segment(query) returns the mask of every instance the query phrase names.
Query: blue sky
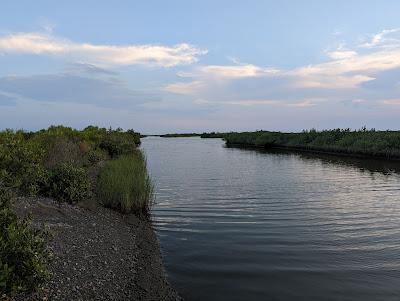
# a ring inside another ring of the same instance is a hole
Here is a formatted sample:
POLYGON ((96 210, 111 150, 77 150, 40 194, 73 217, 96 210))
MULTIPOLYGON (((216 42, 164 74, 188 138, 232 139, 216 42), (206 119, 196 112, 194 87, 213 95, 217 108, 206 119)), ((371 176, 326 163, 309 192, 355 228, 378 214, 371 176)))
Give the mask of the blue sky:
POLYGON ((313 128, 321 129, 339 127, 347 128, 374 127, 380 129, 398 129, 400 112, 400 1, 119 1, 39 1, 2 1, 0 5, 0 128, 14 128, 37 129, 60 123, 79 128, 91 124, 135 129, 145 133, 155 133, 220 130, 254 130, 258 129, 292 131, 313 128))

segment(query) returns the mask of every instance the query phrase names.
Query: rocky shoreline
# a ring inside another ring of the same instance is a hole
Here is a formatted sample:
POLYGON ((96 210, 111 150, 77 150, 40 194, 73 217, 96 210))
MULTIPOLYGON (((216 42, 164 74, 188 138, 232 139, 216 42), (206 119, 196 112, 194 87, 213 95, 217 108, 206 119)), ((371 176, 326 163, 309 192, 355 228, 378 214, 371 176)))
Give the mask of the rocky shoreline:
POLYGON ((18 300, 181 300, 180 295, 168 284, 162 262, 158 240, 150 222, 142 220, 132 215, 124 215, 110 209, 99 207, 86 209, 79 206, 56 202, 47 198, 20 198, 15 203, 16 212, 20 217, 32 213, 34 227, 47 227, 52 235, 48 245, 54 255, 49 265, 49 269, 52 274, 51 279, 40 293, 27 296, 20 296, 18 300))

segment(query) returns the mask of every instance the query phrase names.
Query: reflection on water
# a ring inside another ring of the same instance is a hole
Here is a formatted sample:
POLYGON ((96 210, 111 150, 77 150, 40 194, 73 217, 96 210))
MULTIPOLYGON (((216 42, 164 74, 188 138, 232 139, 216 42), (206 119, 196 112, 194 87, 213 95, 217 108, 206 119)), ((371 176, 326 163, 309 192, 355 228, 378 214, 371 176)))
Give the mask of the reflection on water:
POLYGON ((271 152, 226 148, 221 139, 177 138, 145 138, 142 144, 147 155, 149 168, 157 187, 157 204, 154 209, 154 219, 163 251, 166 268, 172 282, 187 300, 400 300, 400 184, 399 163, 275 151, 271 152))

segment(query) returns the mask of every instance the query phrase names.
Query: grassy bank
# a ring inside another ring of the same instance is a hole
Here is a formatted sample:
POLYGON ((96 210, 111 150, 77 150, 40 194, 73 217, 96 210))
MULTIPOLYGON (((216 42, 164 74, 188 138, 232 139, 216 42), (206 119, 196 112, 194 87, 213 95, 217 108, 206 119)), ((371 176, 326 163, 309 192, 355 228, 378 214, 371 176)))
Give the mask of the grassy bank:
POLYGON ((224 135, 227 145, 235 145, 255 147, 268 148, 280 147, 292 149, 346 154, 350 155, 369 156, 391 159, 400 159, 400 131, 382 131, 368 130, 364 129, 353 131, 346 129, 344 130, 340 129, 320 131, 312 130, 299 133, 288 133, 261 131, 253 132, 231 133, 224 135))
POLYGON ((144 156, 139 150, 131 154, 122 156, 118 159, 107 162, 105 166, 101 170, 98 181, 98 197, 104 206, 120 210, 125 213, 135 213, 141 215, 148 215, 153 198, 153 186, 150 178, 147 172, 146 163, 144 156))
POLYGON ((124 213, 134 213, 148 217, 153 195, 153 188, 147 172, 145 158, 137 148, 140 143, 140 134, 132 130, 108 129, 90 126, 80 131, 62 126, 53 126, 47 129, 34 132, 7 130, 0 132, 0 294, 12 297, 20 293, 27 293, 40 287, 47 278, 45 263, 48 257, 44 232, 32 228, 28 219, 19 220, 13 212, 11 203, 23 196, 40 196, 51 197, 57 201, 74 204, 88 201, 95 202, 100 200, 99 204, 119 210, 124 213), (100 169, 100 178, 97 177, 100 169))

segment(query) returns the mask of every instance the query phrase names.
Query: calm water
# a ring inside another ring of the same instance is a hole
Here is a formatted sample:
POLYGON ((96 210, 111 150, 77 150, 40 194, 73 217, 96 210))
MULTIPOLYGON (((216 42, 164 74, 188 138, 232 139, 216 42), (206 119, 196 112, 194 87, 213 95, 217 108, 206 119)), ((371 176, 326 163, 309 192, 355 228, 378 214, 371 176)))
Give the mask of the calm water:
POLYGON ((226 148, 221 139, 177 138, 145 138, 142 144, 147 155, 149 168, 157 187, 157 204, 154 210, 154 219, 162 247, 166 268, 172 283, 187 300, 400 300, 400 174, 392 170, 395 166, 388 163, 330 157, 314 157, 302 154, 271 152, 226 148))

